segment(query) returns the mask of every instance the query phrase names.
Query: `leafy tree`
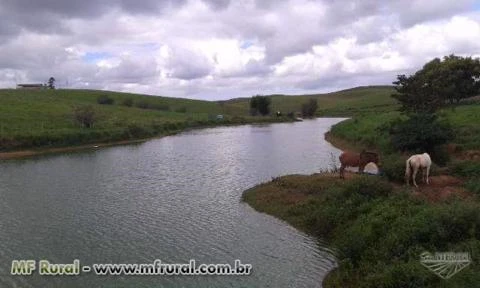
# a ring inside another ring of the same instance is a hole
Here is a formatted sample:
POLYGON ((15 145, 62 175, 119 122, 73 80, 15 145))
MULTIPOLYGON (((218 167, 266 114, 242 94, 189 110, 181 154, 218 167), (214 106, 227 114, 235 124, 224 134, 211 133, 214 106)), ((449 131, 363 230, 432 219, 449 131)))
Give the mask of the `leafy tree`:
POLYGON ((253 96, 250 101, 250 110, 252 115, 257 115, 255 114, 259 113, 264 116, 269 114, 270 112, 270 106, 271 102, 270 97, 257 95, 258 96, 253 96))
POLYGON ((301 110, 302 108, 302 115, 305 117, 314 117, 316 111, 318 107, 318 105, 317 100, 312 98, 308 102, 303 104, 301 110))
POLYGON ((48 81, 48 88, 51 89, 55 89, 55 81, 56 81, 54 77, 50 77, 48 81))
POLYGON ((396 93, 392 96, 398 100, 402 105, 402 111, 406 112, 421 113, 432 113, 447 103, 451 103, 458 102, 462 99, 474 96, 478 94, 480 90, 480 61, 478 58, 462 57, 451 55, 443 58, 443 60, 436 58, 425 64, 421 70, 410 76, 398 75, 397 81, 393 82, 396 86, 396 93))

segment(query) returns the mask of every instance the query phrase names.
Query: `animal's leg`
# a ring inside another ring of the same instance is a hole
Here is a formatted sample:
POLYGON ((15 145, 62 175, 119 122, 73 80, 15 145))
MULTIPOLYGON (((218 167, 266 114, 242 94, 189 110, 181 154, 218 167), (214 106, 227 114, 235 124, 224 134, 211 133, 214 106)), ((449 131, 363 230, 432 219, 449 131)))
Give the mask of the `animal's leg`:
POLYGON ((406 185, 409 186, 410 179, 411 173, 411 167, 408 159, 406 162, 406 166, 405 177, 406 185))
POLYGON ((418 170, 417 166, 416 168, 415 166, 413 169, 413 178, 412 176, 414 186, 417 187, 418 187, 417 183, 416 182, 416 177, 418 170))
POLYGON ((362 165, 362 163, 359 167, 359 172, 361 175, 364 171, 365 165, 362 165))
POLYGON ((340 178, 344 179, 344 175, 345 165, 341 164, 340 171, 339 169, 340 174, 340 178))
POLYGON ((422 168, 422 179, 424 183, 428 183, 426 181, 426 169, 422 168))
POLYGON ((426 171, 426 183, 429 184, 429 176, 430 166, 427 166, 426 171))

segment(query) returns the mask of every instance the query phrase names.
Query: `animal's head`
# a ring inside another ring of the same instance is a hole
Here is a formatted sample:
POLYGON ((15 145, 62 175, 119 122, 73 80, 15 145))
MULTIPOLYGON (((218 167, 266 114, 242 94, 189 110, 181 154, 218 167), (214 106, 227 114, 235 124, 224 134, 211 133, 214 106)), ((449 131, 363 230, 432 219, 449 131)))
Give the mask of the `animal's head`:
POLYGON ((360 159, 363 163, 367 163, 372 162, 378 165, 379 161, 379 158, 377 153, 373 152, 368 152, 364 150, 360 153, 360 159))

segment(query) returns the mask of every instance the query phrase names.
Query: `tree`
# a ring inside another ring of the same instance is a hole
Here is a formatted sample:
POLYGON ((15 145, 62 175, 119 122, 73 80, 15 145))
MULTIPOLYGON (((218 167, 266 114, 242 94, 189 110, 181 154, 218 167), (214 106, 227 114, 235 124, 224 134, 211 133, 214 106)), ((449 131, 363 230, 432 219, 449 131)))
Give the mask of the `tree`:
POLYGON ((73 111, 73 116, 75 121, 82 126, 86 128, 92 128, 96 118, 95 111, 91 105, 86 105, 88 106, 83 106, 75 107, 73 111))
POLYGON ((50 77, 48 81, 48 88, 51 89, 55 89, 55 81, 56 81, 54 77, 50 77))
POLYGON ((271 101, 269 97, 265 96, 256 95, 251 98, 250 103, 250 111, 252 115, 257 115, 255 114, 259 113, 264 116, 269 114, 270 112, 270 107, 271 101))
POLYGON ((308 102, 303 104, 301 110, 302 108, 302 115, 305 117, 314 117, 316 111, 318 107, 318 104, 316 99, 311 98, 308 102))
POLYGON ((396 93, 391 95, 398 100, 402 106, 401 110, 408 113, 433 113, 447 103, 451 103, 458 102, 462 99, 474 96, 478 94, 480 90, 480 61, 478 58, 462 57, 451 55, 443 58, 443 60, 436 58, 424 65, 422 69, 410 76, 398 75, 397 81, 394 81, 396 93))

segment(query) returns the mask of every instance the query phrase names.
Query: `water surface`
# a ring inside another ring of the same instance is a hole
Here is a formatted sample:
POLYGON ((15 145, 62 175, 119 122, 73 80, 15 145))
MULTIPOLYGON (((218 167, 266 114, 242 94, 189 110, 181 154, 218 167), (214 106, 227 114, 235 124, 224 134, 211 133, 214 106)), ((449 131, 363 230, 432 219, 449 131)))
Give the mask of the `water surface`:
POLYGON ((213 128, 191 131, 135 145, 113 147, 75 153, 45 156, 29 159, 0 162, 0 287, 321 287, 322 278, 335 264, 334 257, 313 238, 270 216, 259 213, 240 201, 242 192, 248 188, 277 176, 296 173, 310 174, 329 167, 332 155, 337 158, 339 151, 324 140, 324 133, 334 124, 342 120, 324 118, 305 122, 213 128), (76 259, 87 265, 94 263, 149 263, 158 258, 167 263, 185 263, 193 258, 199 263, 233 263, 236 258, 253 265, 253 273, 247 276, 97 276, 92 273, 75 276, 10 276, 11 262, 15 259, 46 259, 58 263, 68 263, 76 259))

